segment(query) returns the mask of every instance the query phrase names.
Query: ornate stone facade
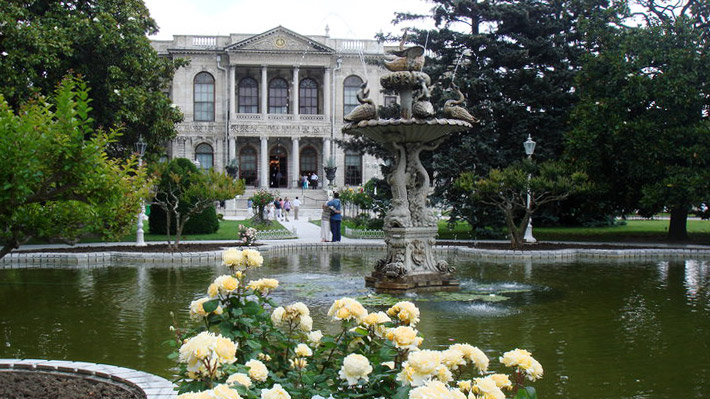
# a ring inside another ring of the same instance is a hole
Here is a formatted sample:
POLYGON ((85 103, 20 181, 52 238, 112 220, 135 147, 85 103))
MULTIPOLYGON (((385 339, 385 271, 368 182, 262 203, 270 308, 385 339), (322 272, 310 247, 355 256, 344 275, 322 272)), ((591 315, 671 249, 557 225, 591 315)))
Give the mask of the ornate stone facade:
POLYGON ((386 70, 365 60, 384 58, 384 47, 373 40, 346 40, 320 36, 304 36, 280 26, 266 32, 254 35, 234 34, 227 36, 174 36, 172 40, 151 42, 162 56, 188 59, 190 64, 176 72, 170 92, 173 102, 185 115, 185 121, 177 126, 178 137, 168 145, 168 156, 198 159, 202 167, 212 167, 222 171, 230 160, 237 159, 240 177, 245 178, 248 186, 271 188, 296 186, 301 175, 316 172, 324 182, 324 165, 332 155, 338 168, 335 186, 363 185, 368 179, 379 174, 378 161, 372 157, 345 153, 333 143, 342 137, 343 115, 357 104, 355 98, 358 82, 368 81, 376 104, 385 104, 384 95, 380 93, 379 78, 386 70))

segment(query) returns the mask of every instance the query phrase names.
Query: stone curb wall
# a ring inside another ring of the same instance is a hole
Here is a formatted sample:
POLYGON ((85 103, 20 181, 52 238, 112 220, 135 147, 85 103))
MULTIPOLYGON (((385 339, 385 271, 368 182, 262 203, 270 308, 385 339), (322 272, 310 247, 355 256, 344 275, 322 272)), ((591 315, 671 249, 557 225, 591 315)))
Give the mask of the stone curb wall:
POLYGON ((147 399, 173 399, 178 396, 171 382, 161 377, 144 372, 122 367, 85 362, 33 359, 0 359, 0 372, 12 370, 23 371, 34 371, 50 373, 58 373, 83 378, 89 378, 106 383, 117 385, 130 386, 138 389, 145 393, 147 399))
MULTIPOLYGON (((142 253, 138 247, 136 252, 74 253, 11 253, 0 260, 0 269, 17 268, 50 268, 54 267, 77 268, 107 267, 115 264, 136 263, 157 266, 184 266, 221 264, 221 251, 162 253, 142 253)), ((679 249, 664 248, 660 249, 570 249, 543 251, 494 250, 452 246, 434 246, 434 252, 439 255, 458 255, 487 260, 533 260, 556 261, 591 260, 636 260, 655 259, 663 257, 684 258, 710 258, 710 249, 691 248, 679 249)), ((271 243, 255 248, 266 254, 284 254, 295 253, 316 248, 320 250, 330 251, 354 249, 359 250, 382 250, 386 248, 384 242, 368 242, 326 243, 271 243)))

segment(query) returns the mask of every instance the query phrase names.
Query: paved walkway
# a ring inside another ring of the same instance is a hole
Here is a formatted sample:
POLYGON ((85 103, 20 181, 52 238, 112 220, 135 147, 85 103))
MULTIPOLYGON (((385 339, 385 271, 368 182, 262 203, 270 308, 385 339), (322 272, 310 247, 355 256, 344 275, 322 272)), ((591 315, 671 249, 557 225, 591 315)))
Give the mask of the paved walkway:
MULTIPOLYGON (((290 221, 279 221, 283 226, 291 231, 295 231, 298 238, 285 240, 259 240, 260 243, 321 243, 321 234, 320 227, 304 219, 295 221, 291 216, 290 221)), ((72 246, 65 244, 41 244, 37 245, 22 245, 19 250, 30 250, 48 248, 46 249, 57 248, 67 248, 72 246)), ((121 246, 134 245, 136 242, 113 242, 109 243, 103 242, 95 243, 80 243, 75 246, 121 246)), ((348 242, 367 243, 383 243, 382 239, 377 240, 361 239, 352 239, 342 236, 342 243, 348 242)), ((181 243, 218 243, 224 241, 181 241, 181 243)), ((149 241, 148 244, 155 243, 153 244, 164 243, 164 241, 149 241)), ((237 220, 237 218, 232 218, 228 217, 224 219, 232 219, 237 220)))

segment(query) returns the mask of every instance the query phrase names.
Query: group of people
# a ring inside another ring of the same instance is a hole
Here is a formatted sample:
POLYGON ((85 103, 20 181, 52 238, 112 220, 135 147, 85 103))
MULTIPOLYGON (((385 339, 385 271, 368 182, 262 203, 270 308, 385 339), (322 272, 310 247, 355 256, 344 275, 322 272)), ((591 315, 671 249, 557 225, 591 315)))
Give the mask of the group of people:
POLYGON ((341 236, 342 210, 342 205, 339 197, 339 193, 332 194, 334 198, 323 205, 321 220, 321 242, 341 242, 341 236))
POLYGON ((308 172, 308 173, 301 176, 299 181, 302 189, 308 189, 309 187, 312 189, 317 189, 318 185, 319 178, 317 174, 314 172, 308 172))
MULTIPOLYGON (((288 197, 275 199, 272 203, 266 205, 264 209, 264 219, 270 220, 289 221, 290 213, 292 209, 294 212, 294 220, 298 220, 298 215, 301 203, 297 195, 294 200, 290 200, 288 197)), ((250 210, 251 208, 251 204, 247 203, 250 210)))

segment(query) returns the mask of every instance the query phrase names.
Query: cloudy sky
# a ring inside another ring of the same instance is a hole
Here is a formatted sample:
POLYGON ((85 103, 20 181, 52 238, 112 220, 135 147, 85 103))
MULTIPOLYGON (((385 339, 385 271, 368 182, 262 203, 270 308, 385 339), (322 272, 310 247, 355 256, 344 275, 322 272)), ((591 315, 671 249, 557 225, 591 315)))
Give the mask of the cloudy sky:
MULTIPOLYGON (((325 33, 325 26, 329 25, 331 38, 371 39, 379 31, 399 33, 401 26, 395 27, 391 24, 395 12, 410 12, 428 14, 433 5, 425 0, 144 0, 151 14, 161 28, 159 34, 151 37, 153 39, 171 39, 173 34, 216 35, 227 35, 231 33, 261 33, 280 25, 304 35, 321 35, 325 33)), ((418 26, 431 27, 431 22, 420 22, 418 26)))

